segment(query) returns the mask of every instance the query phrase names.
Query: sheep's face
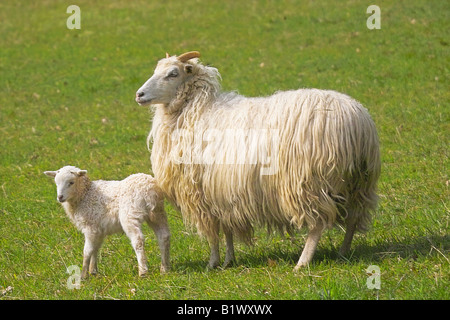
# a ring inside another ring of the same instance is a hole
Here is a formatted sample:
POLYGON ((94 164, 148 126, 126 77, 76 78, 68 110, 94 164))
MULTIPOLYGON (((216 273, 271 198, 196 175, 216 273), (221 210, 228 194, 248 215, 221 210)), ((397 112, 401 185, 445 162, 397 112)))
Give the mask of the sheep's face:
POLYGON ((194 68, 192 64, 181 62, 174 55, 173 57, 166 58, 159 61, 153 75, 152 75, 136 93, 136 102, 143 106, 153 104, 170 104, 176 97, 178 88, 188 79, 192 76, 194 68))
POLYGON ((88 172, 85 170, 81 170, 75 167, 71 166, 66 166, 57 171, 46 171, 43 173, 49 176, 54 177, 57 188, 57 200, 61 203, 65 202, 72 199, 76 196, 77 192, 77 185, 79 182, 79 178, 88 172))

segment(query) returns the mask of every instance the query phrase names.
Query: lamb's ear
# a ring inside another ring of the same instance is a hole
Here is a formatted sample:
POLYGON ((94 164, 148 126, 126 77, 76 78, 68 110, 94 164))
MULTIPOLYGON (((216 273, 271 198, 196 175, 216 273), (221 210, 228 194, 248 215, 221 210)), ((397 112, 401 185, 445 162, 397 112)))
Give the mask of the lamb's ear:
POLYGON ((80 170, 76 171, 72 171, 70 172, 78 176, 83 176, 87 174, 87 170, 80 170))
POLYGON ((186 64, 184 67, 185 72, 188 74, 192 73, 193 69, 193 65, 189 64, 186 64))
POLYGON ((44 174, 51 177, 55 177, 57 173, 57 171, 45 171, 44 174))

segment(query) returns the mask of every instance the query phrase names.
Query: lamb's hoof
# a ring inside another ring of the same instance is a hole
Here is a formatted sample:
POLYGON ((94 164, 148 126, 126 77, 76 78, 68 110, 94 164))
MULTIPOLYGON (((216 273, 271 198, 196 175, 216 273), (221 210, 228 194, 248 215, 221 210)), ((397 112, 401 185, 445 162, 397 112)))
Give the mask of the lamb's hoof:
POLYGON ((92 270, 94 271, 82 271, 81 274, 81 280, 86 280, 91 276, 95 276, 93 277, 97 276, 97 270, 92 270))
POLYGON ((139 277, 143 278, 146 277, 146 276, 148 272, 148 270, 139 270, 139 277))
POLYGON ((91 276, 95 276, 93 277, 97 276, 98 272, 97 268, 93 269, 88 271, 90 272, 88 274, 91 276))

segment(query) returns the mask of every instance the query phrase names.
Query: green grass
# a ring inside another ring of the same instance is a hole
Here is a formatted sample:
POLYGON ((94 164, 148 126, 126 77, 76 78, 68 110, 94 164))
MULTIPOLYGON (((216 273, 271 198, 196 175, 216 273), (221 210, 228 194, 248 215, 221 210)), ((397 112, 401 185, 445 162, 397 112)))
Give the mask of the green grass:
POLYGON ((368 2, 362 1, 76 1, 81 9, 81 30, 66 29, 68 1, 0 1, 0 196, 0 299, 450 299, 449 174, 449 116, 450 4, 445 1, 376 1, 381 10, 381 30, 367 30, 366 25, 368 2), (152 170, 145 140, 151 124, 151 114, 133 101, 135 92, 151 74, 156 63, 165 53, 178 54, 189 50, 201 50, 203 61, 218 68, 222 75, 224 89, 251 96, 268 95, 278 90, 313 87, 345 92, 363 103, 369 110, 376 123, 381 140, 382 172, 379 184, 380 204, 371 231, 354 239, 351 255, 343 259, 336 253, 344 234, 338 229, 325 232, 311 267, 297 274, 291 273, 304 243, 305 231, 292 238, 257 231, 254 247, 236 246, 238 266, 224 270, 206 271, 209 252, 207 243, 183 225, 180 214, 167 204, 172 237, 171 252, 173 271, 165 275, 159 275, 159 254, 153 233, 146 227, 146 250, 149 260, 149 277, 139 279, 135 256, 127 238, 120 234, 106 240, 101 252, 98 276, 82 282, 80 290, 68 290, 66 267, 82 263, 83 237, 70 223, 56 199, 55 185, 41 172, 70 164, 87 169, 93 179, 121 179, 133 173, 152 170), (366 267, 377 264, 381 271, 381 290, 368 290, 366 267))

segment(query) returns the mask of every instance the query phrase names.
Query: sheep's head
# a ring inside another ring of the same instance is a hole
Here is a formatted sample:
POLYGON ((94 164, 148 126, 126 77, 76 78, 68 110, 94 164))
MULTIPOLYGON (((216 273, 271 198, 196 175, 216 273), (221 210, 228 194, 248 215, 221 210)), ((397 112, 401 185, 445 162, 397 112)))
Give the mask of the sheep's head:
POLYGON ((85 176, 87 172, 86 170, 82 170, 73 166, 66 166, 56 171, 46 171, 44 172, 47 176, 54 177, 57 188, 57 200, 61 203, 72 199, 76 196, 79 185, 83 181, 80 181, 80 177, 85 176))
POLYGON ((197 65, 189 60, 200 57, 200 53, 196 51, 191 51, 178 56, 170 57, 167 53, 165 58, 159 61, 153 74, 136 93, 136 102, 141 105, 160 104, 169 104, 176 96, 178 88, 195 74, 197 65))

